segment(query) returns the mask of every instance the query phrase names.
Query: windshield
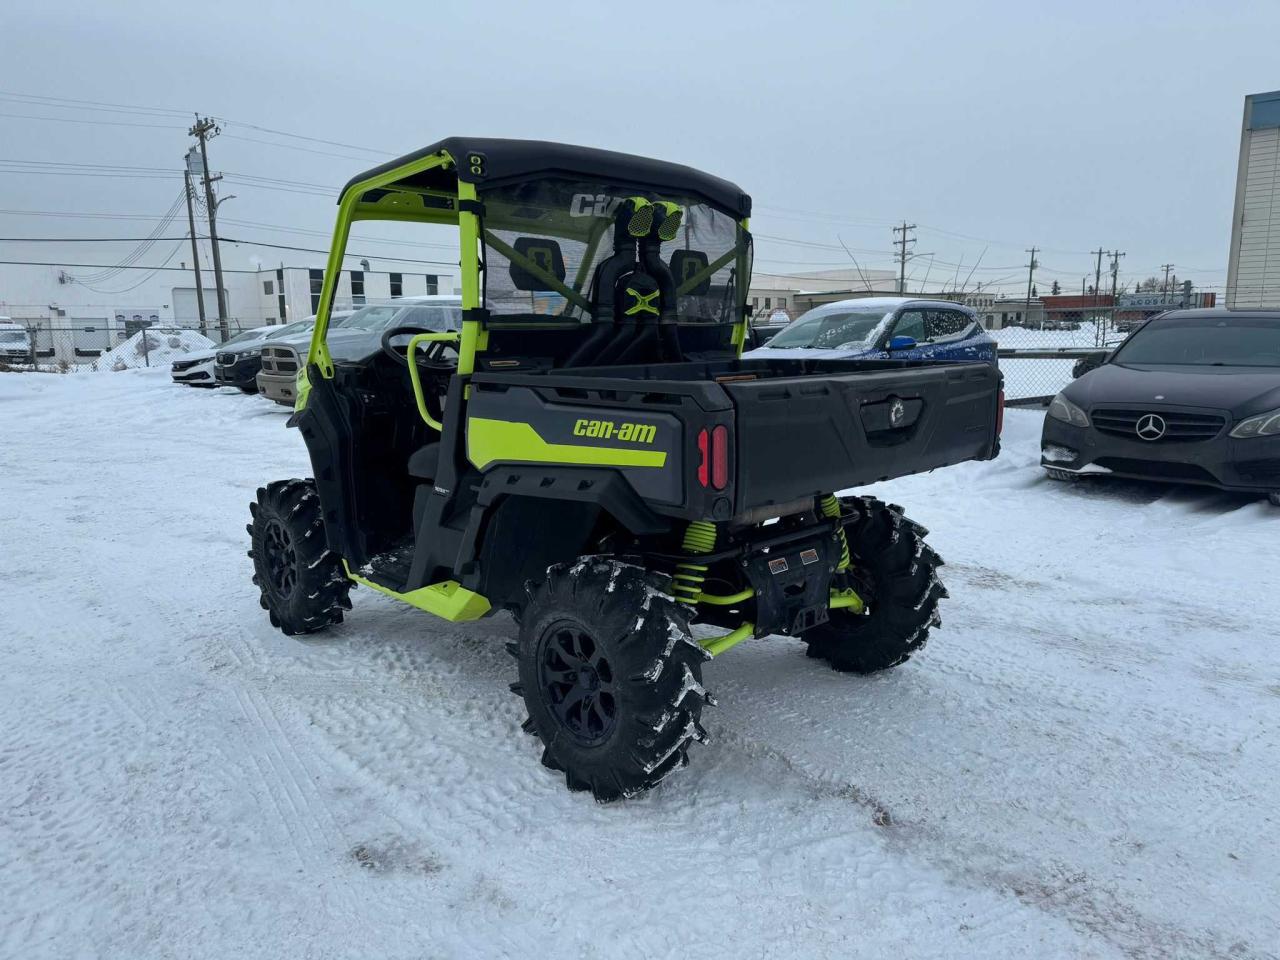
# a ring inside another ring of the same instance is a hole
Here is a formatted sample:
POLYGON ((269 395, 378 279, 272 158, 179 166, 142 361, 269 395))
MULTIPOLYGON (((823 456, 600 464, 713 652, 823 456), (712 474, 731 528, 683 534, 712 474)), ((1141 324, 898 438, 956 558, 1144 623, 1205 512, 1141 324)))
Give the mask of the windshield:
POLYGON ((252 342, 263 338, 264 334, 262 328, 257 328, 243 332, 232 338, 223 342, 222 346, 227 346, 252 342))
POLYGON ((281 327, 267 335, 266 339, 272 340, 292 335, 305 333, 311 329, 314 325, 314 319, 309 318, 302 320, 292 322, 281 327))
POLYGON ((1112 362, 1134 365, 1280 367, 1280 320, 1242 317, 1157 318, 1130 337, 1116 353, 1112 362))
POLYGON ((769 348, 834 348, 864 344, 879 327, 882 321, 889 312, 882 307, 842 307, 837 309, 820 308, 804 314, 768 343, 769 348))
POLYGON ((459 303, 401 305, 381 305, 365 307, 345 318, 335 322, 333 326, 348 330, 359 330, 371 332, 381 332, 393 326, 414 326, 422 329, 441 332, 461 329, 461 307, 459 303))
MULTIPOLYGON (((692 197, 609 182, 544 178, 484 189, 485 303, 493 320, 563 321, 622 320, 623 307, 601 307, 601 293, 612 299, 609 283, 625 289, 625 279, 637 275, 637 256, 648 252, 650 260, 644 264, 642 286, 668 283, 675 288, 674 304, 661 300, 665 314, 682 323, 729 323, 738 320, 750 272, 750 237, 730 215, 692 197), (634 196, 654 203, 655 216, 667 219, 663 201, 678 207, 681 217, 670 225, 672 239, 637 242, 618 223, 634 196)), ((650 320, 649 310, 644 311, 624 318, 650 320)))
POLYGON ((0 343, 14 343, 25 344, 27 341, 27 335, 19 331, 0 331, 0 343))

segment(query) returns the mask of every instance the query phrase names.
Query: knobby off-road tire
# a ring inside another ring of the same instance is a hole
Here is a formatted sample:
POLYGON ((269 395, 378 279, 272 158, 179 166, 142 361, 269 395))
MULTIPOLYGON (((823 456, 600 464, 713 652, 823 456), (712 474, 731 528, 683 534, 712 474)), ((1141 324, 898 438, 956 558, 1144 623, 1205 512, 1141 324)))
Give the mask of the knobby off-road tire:
POLYGON ((855 614, 845 609, 832 610, 830 621, 803 634, 809 656, 824 659, 837 671, 868 674, 899 665, 925 645, 930 628, 941 625, 937 604, 948 595, 936 574, 943 561, 923 540, 928 530, 903 516, 901 508, 870 497, 841 498, 842 512, 857 518, 845 527, 853 563, 847 582, 866 600, 866 614, 855 614))
POLYGON ((260 605, 269 612, 271 624, 287 635, 311 633, 342 622, 344 610, 352 609, 349 597, 351 583, 345 575, 339 558, 327 548, 318 495, 312 480, 291 479, 271 483, 257 490, 256 500, 250 503, 252 521, 246 528, 252 541, 249 555, 254 564, 253 583, 260 588, 260 605))
POLYGON ((704 704, 714 702, 701 685, 701 664, 708 656, 691 637, 685 614, 672 598, 656 589, 642 568, 613 561, 592 558, 551 568, 544 583, 529 586, 529 600, 522 610, 518 643, 507 645, 519 664, 519 681, 510 687, 523 698, 529 714, 523 728, 543 740, 543 765, 563 773, 570 790, 590 790, 598 802, 607 802, 636 795, 658 784, 674 770, 687 765, 690 743, 707 739, 699 720, 704 704))

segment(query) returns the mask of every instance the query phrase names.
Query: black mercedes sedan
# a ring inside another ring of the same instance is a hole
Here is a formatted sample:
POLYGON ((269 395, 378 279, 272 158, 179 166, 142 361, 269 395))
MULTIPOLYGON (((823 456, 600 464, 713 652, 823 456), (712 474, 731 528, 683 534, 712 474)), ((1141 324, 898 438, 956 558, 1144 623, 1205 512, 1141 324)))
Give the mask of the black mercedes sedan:
POLYGON ((1206 485, 1223 489, 1267 494, 1273 504, 1280 505, 1280 311, 1235 311, 1209 309, 1171 311, 1152 318, 1135 331, 1102 365, 1074 381, 1051 401, 1042 432, 1041 463, 1050 478, 1068 482, 1099 475, 1206 485))

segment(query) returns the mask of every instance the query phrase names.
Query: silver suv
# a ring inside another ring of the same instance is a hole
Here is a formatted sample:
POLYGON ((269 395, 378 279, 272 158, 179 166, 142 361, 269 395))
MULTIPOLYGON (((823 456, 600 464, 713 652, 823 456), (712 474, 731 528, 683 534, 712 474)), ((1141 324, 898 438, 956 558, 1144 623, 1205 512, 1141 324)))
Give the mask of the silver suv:
MULTIPOLYGON (((417 327, 425 331, 461 330, 461 297, 454 295, 428 295, 398 299, 390 303, 365 306, 353 312, 333 311, 327 338, 330 353, 336 359, 359 359, 379 350, 382 332, 397 326, 417 327)), ((262 350, 262 367, 257 376, 257 385, 262 395, 283 405, 293 406, 296 398, 296 378, 304 363, 310 340, 310 335, 285 338, 273 342, 262 350)))

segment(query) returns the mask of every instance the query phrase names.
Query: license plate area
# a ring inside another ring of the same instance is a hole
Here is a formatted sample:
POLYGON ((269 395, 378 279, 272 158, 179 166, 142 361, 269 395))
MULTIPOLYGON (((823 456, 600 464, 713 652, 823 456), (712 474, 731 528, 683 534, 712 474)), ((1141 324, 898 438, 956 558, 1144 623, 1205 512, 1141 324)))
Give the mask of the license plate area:
POLYGON ((830 582, 838 556, 833 537, 824 535, 749 555, 746 560, 746 576, 756 593, 756 635, 777 634, 797 635, 829 620, 830 582))

